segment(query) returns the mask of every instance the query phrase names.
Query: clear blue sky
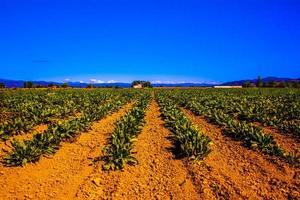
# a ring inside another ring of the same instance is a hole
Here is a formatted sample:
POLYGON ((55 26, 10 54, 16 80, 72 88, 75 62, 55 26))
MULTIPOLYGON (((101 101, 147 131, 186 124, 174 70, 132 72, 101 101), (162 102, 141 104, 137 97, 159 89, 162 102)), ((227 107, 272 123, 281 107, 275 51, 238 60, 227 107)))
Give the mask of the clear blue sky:
POLYGON ((127 81, 138 78, 151 80, 174 81, 216 81, 220 82, 239 79, 254 78, 258 75, 300 78, 300 0, 253 0, 219 1, 207 0, 203 1, 175 0, 166 1, 146 0, 133 1, 101 0, 0 0, 0 78, 31 80, 62 80, 67 78, 71 80, 85 80, 89 79, 127 81))

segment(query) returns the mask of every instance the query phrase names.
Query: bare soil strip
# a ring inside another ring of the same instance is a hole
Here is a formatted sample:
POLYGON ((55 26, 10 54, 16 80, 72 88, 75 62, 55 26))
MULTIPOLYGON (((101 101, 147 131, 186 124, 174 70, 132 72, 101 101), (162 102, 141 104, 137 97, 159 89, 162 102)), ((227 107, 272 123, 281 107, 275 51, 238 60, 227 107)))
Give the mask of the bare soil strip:
POLYGON ((299 139, 296 138, 290 135, 291 134, 280 133, 280 131, 274 128, 268 127, 263 127, 264 132, 273 136, 276 142, 286 150, 286 151, 291 152, 295 150, 296 148, 299 152, 300 150, 300 146, 299 139))
POLYGON ((146 112, 146 123, 136 142, 135 150, 136 154, 135 156, 139 162, 136 166, 128 166, 122 171, 107 172, 102 170, 102 166, 103 162, 100 162, 98 166, 78 191, 77 196, 78 199, 199 199, 199 197, 194 186, 182 161, 175 159, 169 149, 173 146, 167 138, 170 133, 164 126, 164 122, 160 117, 160 113, 158 105, 155 101, 151 101, 150 109, 146 112))
POLYGON ((63 143, 60 149, 51 159, 47 158, 43 158, 35 164, 30 164, 24 167, 12 168, 0 166, 0 199, 72 199, 82 181, 93 171, 94 167, 90 165, 92 161, 90 158, 96 157, 100 152, 106 141, 113 129, 113 123, 132 107, 132 103, 126 105, 117 112, 110 115, 99 121, 94 123, 90 131, 80 135, 74 143, 63 143))
POLYGON ((242 146, 240 142, 231 140, 231 139, 222 135, 220 128, 219 128, 206 122, 206 120, 200 117, 196 116, 191 112, 185 109, 181 109, 195 125, 213 140, 213 151, 205 158, 203 162, 193 165, 187 162, 187 167, 194 180, 194 184, 198 186, 197 189, 200 194, 202 199, 289 199, 299 199, 300 197, 299 189, 300 179, 300 173, 299 168, 292 167, 283 162, 273 163, 267 159, 269 157, 262 154, 248 149, 242 146))
POLYGON ((16 135, 9 138, 8 140, 4 141, 0 141, 0 160, 6 153, 6 152, 10 151, 12 148, 11 142, 15 139, 16 140, 20 140, 18 141, 25 140, 32 139, 32 138, 35 133, 44 132, 47 128, 48 126, 45 124, 41 124, 39 125, 38 125, 33 128, 28 133, 16 135))
MULTIPOLYGON (((34 134, 38 133, 42 133, 47 130, 48 126, 47 124, 40 124, 35 126, 30 130, 30 131, 16 135, 13 136, 8 139, 9 140, 4 141, 0 141, 0 160, 7 152, 11 151, 12 147, 11 142, 14 140, 22 141, 25 140, 29 140, 33 138, 34 134)), ((74 115, 71 115, 66 117, 62 119, 52 118, 51 121, 71 120, 72 119, 80 116, 82 114, 79 112, 74 115)))

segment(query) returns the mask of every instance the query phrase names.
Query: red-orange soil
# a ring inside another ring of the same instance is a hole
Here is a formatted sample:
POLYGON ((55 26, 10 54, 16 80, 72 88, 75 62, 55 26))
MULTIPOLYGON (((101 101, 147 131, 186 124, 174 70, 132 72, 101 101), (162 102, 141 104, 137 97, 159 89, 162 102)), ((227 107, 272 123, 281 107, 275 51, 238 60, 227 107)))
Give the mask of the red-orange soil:
POLYGON ((133 105, 129 104, 117 112, 110 115, 99 121, 94 123, 90 131, 81 134, 74 143, 63 143, 58 152, 51 158, 44 157, 35 164, 29 164, 24 167, 8 167, 0 166, 0 199, 72 199, 83 180, 93 171, 94 167, 91 165, 92 161, 91 159, 99 155, 105 143, 107 138, 113 130, 113 123, 128 111, 133 105))
POLYGON ((167 138, 170 133, 167 129, 164 128, 164 124, 160 116, 159 108, 156 102, 153 101, 150 106, 145 118, 146 122, 145 126, 137 139, 136 144, 134 149, 136 152, 135 156, 139 163, 134 166, 128 166, 122 171, 107 172, 102 170, 102 162, 99 163, 94 171, 82 186, 77 195, 77 199, 164 199, 199 199, 195 186, 194 186, 182 161, 174 158, 173 154, 169 150, 172 146, 170 142, 167 138))
POLYGON ((294 167, 284 162, 274 162, 265 155, 260 152, 251 150, 243 147, 241 143, 224 136, 218 127, 208 123, 202 117, 196 116, 186 109, 182 109, 188 117, 204 134, 209 136, 213 141, 213 151, 201 163, 194 165, 188 163, 186 164, 193 178, 202 199, 289 199, 300 199, 299 189, 300 179, 300 173, 299 168, 294 167))
POLYGON ((5 167, 0 164, 0 199, 131 199, 234 199, 299 199, 300 173, 299 169, 279 160, 274 160, 258 151, 254 151, 243 147, 241 143, 224 136, 218 127, 208 123, 203 118, 193 115, 190 111, 182 110, 195 125, 213 140, 213 151, 201 162, 194 164, 186 159, 176 159, 170 150, 172 145, 168 138, 170 132, 164 127, 164 123, 160 116, 159 105, 153 100, 146 114, 144 127, 135 142, 134 155, 138 161, 137 165, 127 165, 123 170, 106 172, 102 168, 104 161, 92 162, 103 155, 101 150, 107 143, 109 137, 113 131, 115 122, 119 119, 132 107, 132 103, 125 106, 118 111, 93 124, 91 130, 82 134, 72 143, 63 143, 60 149, 51 158, 45 157, 35 164, 29 164, 24 167, 5 167))
MULTIPOLYGON (((39 124, 34 127, 29 131, 28 132, 12 136, 8 140, 4 141, 0 141, 0 158, 2 158, 6 153, 12 149, 12 144, 10 143, 14 140, 22 141, 23 140, 29 140, 33 138, 34 134, 45 132, 48 127, 48 125, 46 124, 39 124)), ((63 119, 53 118, 51 118, 51 122, 60 121, 64 121, 73 119, 80 116, 81 114, 82 113, 78 112, 73 115, 68 116, 63 119)))
POLYGON ((263 129, 265 133, 272 135, 277 143, 284 149, 289 152, 291 152, 295 150, 298 150, 298 153, 300 150, 300 146, 299 139, 298 139, 294 137, 289 134, 282 133, 278 130, 274 128, 268 127, 264 127, 263 129))
POLYGON ((5 141, 0 141, 0 158, 2 158, 7 152, 11 150, 12 146, 11 143, 14 139, 19 141, 23 140, 27 140, 32 138, 35 133, 39 133, 44 132, 47 128, 48 126, 44 124, 40 124, 40 125, 35 126, 32 130, 25 134, 16 135, 12 137, 5 141))

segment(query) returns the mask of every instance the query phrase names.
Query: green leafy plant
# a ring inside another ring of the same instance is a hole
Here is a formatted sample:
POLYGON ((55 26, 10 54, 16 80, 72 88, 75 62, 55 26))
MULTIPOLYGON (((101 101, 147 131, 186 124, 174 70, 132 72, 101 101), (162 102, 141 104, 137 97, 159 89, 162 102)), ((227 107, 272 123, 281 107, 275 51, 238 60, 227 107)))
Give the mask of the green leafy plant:
POLYGON ((116 92, 116 96, 111 99, 107 99, 107 97, 103 97, 99 98, 96 95, 94 99, 92 94, 90 97, 89 101, 85 102, 83 109, 83 113, 75 118, 68 120, 64 120, 51 124, 45 132, 35 134, 31 140, 26 140, 22 142, 12 141, 13 150, 4 158, 4 163, 9 166, 22 166, 30 162, 35 162, 39 160, 41 156, 46 155, 54 154, 58 149, 61 141, 66 140, 73 138, 81 132, 88 130, 90 126, 92 121, 98 120, 102 118, 108 114, 118 109, 122 105, 126 102, 130 100, 132 96, 124 93, 124 96, 120 96, 120 94, 116 92), (114 104, 110 103, 111 100, 114 100, 114 104), (102 103, 104 99, 106 102, 102 103), (100 103, 100 106, 96 105, 100 103))
POLYGON ((172 133, 171 135, 171 139, 176 149, 178 150, 179 156, 186 156, 195 161, 200 160, 211 152, 211 146, 212 142, 210 138, 206 136, 202 133, 197 130, 192 124, 176 106, 176 103, 170 98, 166 95, 160 93, 157 95, 157 99, 160 106, 163 117, 164 117, 165 125, 172 133))
POLYGON ((136 164, 137 162, 136 158, 133 155, 132 151, 134 146, 134 142, 137 135, 140 131, 141 127, 144 123, 144 118, 146 109, 151 99, 150 94, 146 93, 141 98, 135 105, 133 109, 127 113, 120 120, 116 122, 114 131, 111 136, 109 144, 103 148, 105 163, 103 166, 103 169, 108 170, 119 170, 123 168, 128 164, 136 164))

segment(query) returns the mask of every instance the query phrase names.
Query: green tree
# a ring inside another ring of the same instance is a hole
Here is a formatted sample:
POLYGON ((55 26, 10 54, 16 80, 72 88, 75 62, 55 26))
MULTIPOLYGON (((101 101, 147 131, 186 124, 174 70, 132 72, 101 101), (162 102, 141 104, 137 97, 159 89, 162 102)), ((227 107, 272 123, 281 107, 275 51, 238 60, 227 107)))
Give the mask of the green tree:
POLYGON ((293 83, 291 82, 286 82, 284 83, 285 87, 287 87, 289 88, 293 87, 293 83))
POLYGON ((135 85, 141 84, 143 88, 144 87, 152 87, 151 82, 150 81, 136 80, 132 82, 131 87, 133 87, 135 85))
POLYGON ((276 82, 276 86, 275 87, 285 88, 286 87, 286 83, 284 82, 276 82))
POLYGON ((275 81, 271 81, 269 84, 270 87, 277 87, 278 85, 279 84, 275 81))
POLYGON ((25 89, 26 88, 32 88, 33 86, 33 82, 29 81, 25 81, 23 85, 25 89))
POLYGON ((262 87, 263 85, 263 84, 261 76, 258 76, 257 82, 256 86, 258 87, 262 87))
POLYGON ((264 82, 263 85, 263 87, 270 87, 270 83, 268 82, 264 82))
POLYGON ((62 88, 66 88, 69 87, 68 83, 63 83, 62 86, 62 88))
POLYGON ((85 87, 88 88, 93 88, 94 87, 93 84, 89 84, 85 87))
POLYGON ((243 83, 242 86, 243 87, 247 88, 251 87, 252 83, 251 85, 251 82, 247 81, 243 83))
POLYGON ((0 84, 0 88, 5 88, 5 84, 1 82, 0 84))
POLYGON ((300 82, 295 82, 293 85, 293 87, 298 88, 300 88, 300 82))

